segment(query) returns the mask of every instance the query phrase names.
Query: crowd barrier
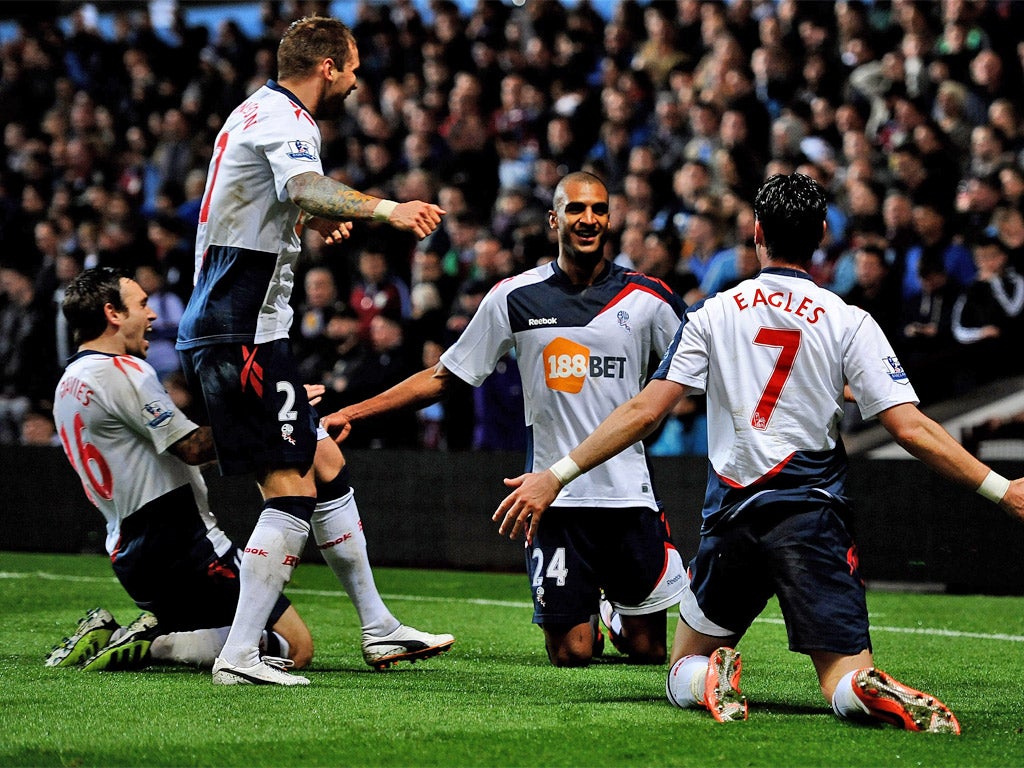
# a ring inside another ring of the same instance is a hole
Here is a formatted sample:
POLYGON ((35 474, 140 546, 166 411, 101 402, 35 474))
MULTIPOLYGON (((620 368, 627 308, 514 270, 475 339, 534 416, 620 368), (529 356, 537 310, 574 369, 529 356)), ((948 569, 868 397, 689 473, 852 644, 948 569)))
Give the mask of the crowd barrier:
MULTIPOLYGON (((855 459, 851 459, 849 489, 855 506, 854 525, 863 577, 869 582, 960 593, 1024 594, 1024 525, 1009 519, 998 507, 938 477, 917 461, 855 459)), ((351 451, 346 453, 372 560, 376 565, 520 572, 524 566, 523 544, 500 537, 489 517, 505 492, 501 479, 522 473, 522 454, 395 451, 351 451)), ((86 499, 81 486, 59 448, 0 446, 0 550, 72 553, 102 553, 104 530, 101 516, 86 499)), ((676 542, 686 560, 695 549, 707 469, 705 458, 652 458, 652 473, 676 542)), ((214 470, 205 471, 213 507, 224 529, 241 544, 246 540, 261 500, 252 478, 223 478, 214 470)), ((1024 474, 1024 462, 995 462, 993 468, 1010 478, 1024 474)), ((322 559, 311 541, 303 558, 308 562, 322 559)))

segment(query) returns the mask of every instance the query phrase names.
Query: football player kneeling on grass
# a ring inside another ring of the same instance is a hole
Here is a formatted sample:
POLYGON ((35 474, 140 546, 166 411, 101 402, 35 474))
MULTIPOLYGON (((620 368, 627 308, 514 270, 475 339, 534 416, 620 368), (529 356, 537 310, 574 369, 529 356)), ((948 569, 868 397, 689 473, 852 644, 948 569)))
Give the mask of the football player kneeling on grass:
MULTIPOLYGON (((137 669, 153 661, 179 662, 210 667, 223 646, 238 602, 240 549, 220 530, 209 508, 205 483, 197 465, 216 458, 209 429, 195 424, 177 410, 146 359, 147 335, 155 316, 140 285, 109 267, 83 271, 68 287, 62 307, 78 346, 55 391, 54 419, 68 459, 80 477, 86 494, 106 519, 106 546, 117 578, 144 613, 126 627, 119 626, 110 612, 100 607, 87 613, 74 633, 56 646, 46 659, 46 666, 79 666, 89 670, 137 669)), ((281 668, 306 666, 314 654, 310 631, 283 593, 277 599, 263 633, 263 661, 281 668)))
POLYGON ((822 692, 838 717, 931 732, 961 733, 956 716, 936 698, 907 686, 874 667, 864 584, 860 577, 855 544, 845 522, 850 512, 845 485, 847 462, 839 431, 847 382, 864 418, 876 417, 904 449, 945 477, 992 500, 1017 519, 1024 520, 1024 480, 1008 481, 972 456, 939 425, 918 410, 916 393, 873 317, 814 284, 806 269, 825 232, 825 191, 807 176, 795 174, 770 177, 756 194, 754 240, 762 270, 757 276, 690 308, 658 370, 644 390, 613 412, 592 434, 549 469, 505 481, 513 489, 492 516, 502 533, 532 535, 548 505, 580 475, 644 438, 688 392, 707 393, 710 468, 699 548, 689 567, 690 583, 684 588, 666 688, 669 701, 680 707, 706 707, 718 721, 745 721, 749 707, 739 688, 741 661, 735 646, 772 596, 778 596, 792 650, 809 655, 822 692))

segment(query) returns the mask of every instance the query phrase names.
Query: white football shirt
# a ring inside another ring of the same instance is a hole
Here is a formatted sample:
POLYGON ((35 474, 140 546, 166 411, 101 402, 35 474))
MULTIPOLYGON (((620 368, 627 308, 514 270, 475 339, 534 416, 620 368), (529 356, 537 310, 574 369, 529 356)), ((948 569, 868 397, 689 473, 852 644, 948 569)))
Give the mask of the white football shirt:
MULTIPOLYGON (((446 368, 471 385, 479 387, 503 355, 514 348, 523 384, 526 424, 530 428, 531 454, 528 467, 535 472, 546 469, 590 434, 612 410, 638 393, 647 380, 650 363, 663 355, 678 328, 684 303, 661 282, 612 264, 594 285, 584 288, 573 286, 562 270, 553 262, 499 282, 487 295, 460 338, 440 358, 446 368)), ((602 465, 565 485, 553 506, 658 508, 650 480, 643 444, 637 443, 602 465)))
POLYGON ((291 177, 308 172, 323 173, 320 155, 321 136, 316 121, 292 93, 270 80, 230 114, 216 139, 200 211, 195 254, 195 288, 179 327, 179 350, 207 344, 231 342, 261 343, 287 338, 293 315, 290 300, 294 283, 295 263, 300 252, 299 219, 301 211, 288 197, 286 186, 291 177))
POLYGON ((190 484, 214 550, 221 555, 232 545, 217 526, 208 506, 206 486, 200 471, 167 452, 167 448, 196 429, 197 425, 178 412, 149 364, 136 357, 84 351, 72 358, 56 388, 54 404, 55 423, 67 457, 79 476, 88 497, 104 516, 107 530, 105 545, 108 553, 113 554, 119 539, 121 522, 144 505, 186 484, 190 484))
POLYGON ((880 327, 867 313, 817 285, 802 271, 765 268, 759 275, 688 309, 673 346, 655 375, 707 393, 710 464, 718 477, 729 488, 763 487, 772 477, 792 471, 807 455, 830 456, 845 467, 839 432, 844 400, 844 383, 848 382, 865 420, 894 405, 918 402, 916 394, 880 327))

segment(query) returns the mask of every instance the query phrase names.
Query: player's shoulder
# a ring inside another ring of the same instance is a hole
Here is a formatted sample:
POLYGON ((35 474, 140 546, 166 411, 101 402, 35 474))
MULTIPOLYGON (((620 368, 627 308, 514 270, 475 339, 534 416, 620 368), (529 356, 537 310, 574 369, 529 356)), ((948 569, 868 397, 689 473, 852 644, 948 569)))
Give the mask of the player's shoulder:
POLYGON ((67 369, 67 373, 72 375, 89 376, 105 382, 129 382, 136 385, 146 379, 159 381, 154 368, 143 359, 127 354, 121 355, 90 351, 80 353, 73 358, 67 369))
POLYGON ((660 279, 635 270, 613 263, 609 279, 613 284, 617 283, 621 285, 620 292, 637 292, 642 295, 647 295, 673 308, 677 315, 681 315, 687 305, 679 295, 673 291, 669 285, 660 279))
POLYGON ((506 296, 518 290, 547 281, 553 277, 554 273, 550 263, 546 263, 502 279, 493 285, 488 292, 487 297, 493 297, 506 296))

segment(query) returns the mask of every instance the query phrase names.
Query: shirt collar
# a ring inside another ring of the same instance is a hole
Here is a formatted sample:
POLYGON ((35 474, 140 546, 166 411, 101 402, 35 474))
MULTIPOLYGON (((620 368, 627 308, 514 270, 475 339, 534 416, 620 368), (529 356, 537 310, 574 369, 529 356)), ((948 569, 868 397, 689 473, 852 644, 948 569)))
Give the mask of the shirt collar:
POLYGON ((311 115, 310 110, 306 108, 299 98, 288 89, 282 86, 273 79, 268 79, 266 86, 267 87, 284 95, 305 111, 311 115))

